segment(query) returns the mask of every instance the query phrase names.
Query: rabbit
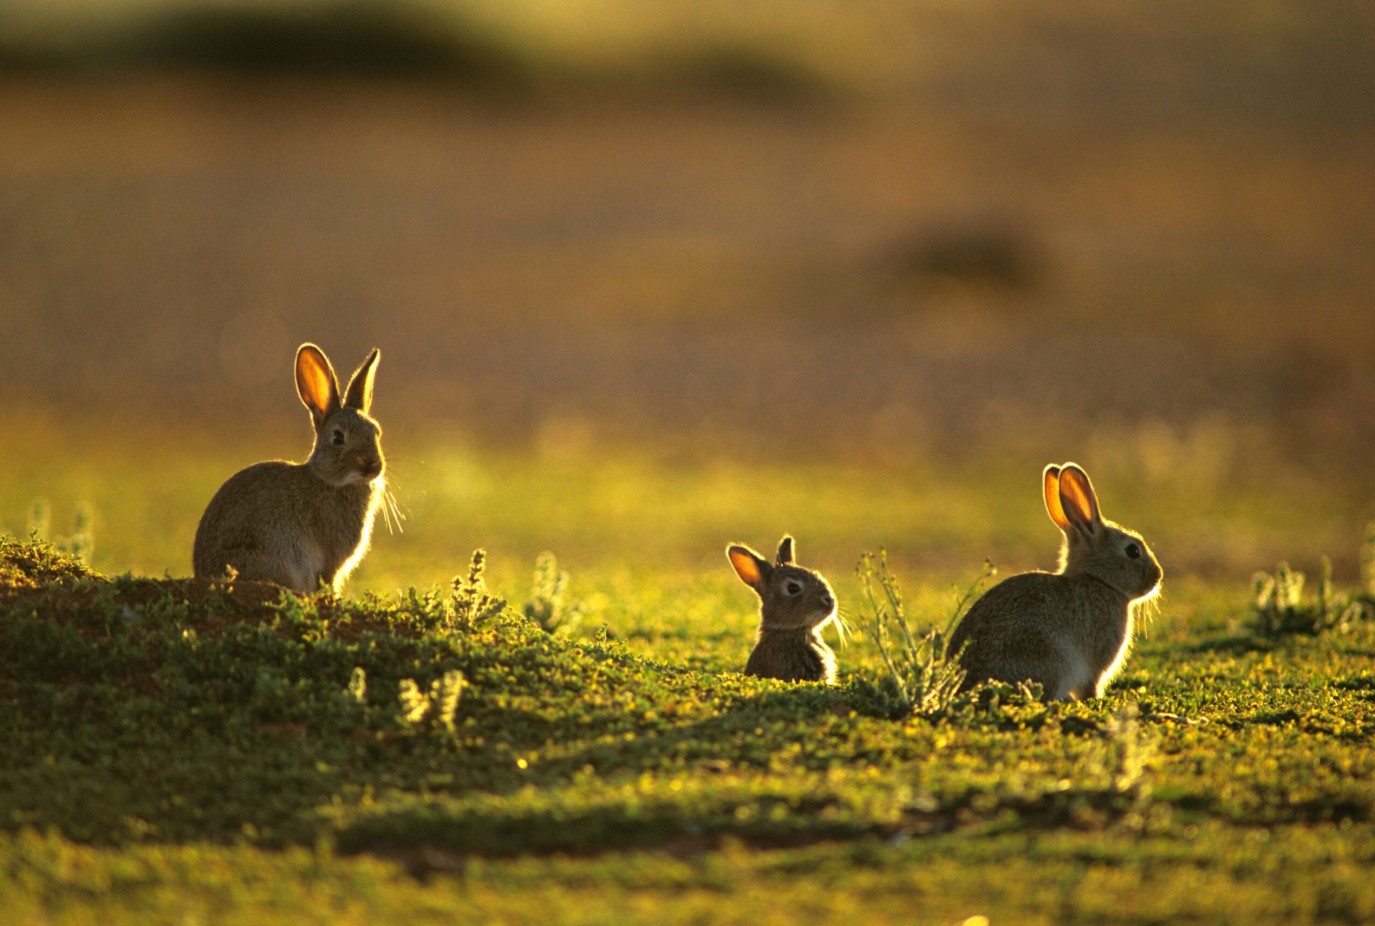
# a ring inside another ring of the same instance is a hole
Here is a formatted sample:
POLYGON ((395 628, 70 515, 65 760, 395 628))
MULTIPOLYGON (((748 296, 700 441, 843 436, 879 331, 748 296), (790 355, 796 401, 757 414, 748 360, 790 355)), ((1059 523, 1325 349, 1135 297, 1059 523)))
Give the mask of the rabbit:
POLYGON ((1044 501, 1051 520, 1064 532, 1058 573, 1030 572, 1007 578, 979 598, 956 628, 948 649, 966 670, 964 690, 986 680, 1038 682, 1049 700, 1076 700, 1101 696, 1125 662, 1132 642, 1134 617, 1138 606, 1158 595, 1164 573, 1142 536, 1103 518, 1088 474, 1075 463, 1047 466, 1043 474, 1044 501))
POLYGON ((793 681, 819 681, 829 685, 835 682, 836 662, 834 653, 821 638, 820 629, 837 616, 837 600, 827 581, 817 572, 795 565, 793 538, 785 534, 779 545, 776 564, 772 565, 748 546, 736 544, 729 545, 725 553, 741 580, 755 590, 761 598, 761 620, 756 643, 744 670, 744 675, 793 681))
POLYGON ((374 348, 350 379, 342 400, 334 369, 321 348, 306 342, 296 352, 295 375, 299 396, 309 412, 315 429, 314 449, 304 464, 281 461, 258 462, 236 473, 214 494, 199 523, 193 546, 193 569, 196 577, 218 578, 234 572, 243 579, 269 581, 307 595, 325 588, 336 594, 367 552, 374 520, 386 492, 380 425, 368 415, 380 351, 374 348))

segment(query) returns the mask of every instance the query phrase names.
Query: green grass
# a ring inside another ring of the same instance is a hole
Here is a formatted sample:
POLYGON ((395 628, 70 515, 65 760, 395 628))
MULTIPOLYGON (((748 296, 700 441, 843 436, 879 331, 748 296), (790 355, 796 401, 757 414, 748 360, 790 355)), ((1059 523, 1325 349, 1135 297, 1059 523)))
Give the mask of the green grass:
MULTIPOLYGON (((888 543, 913 631, 946 621, 988 552, 1006 553, 1004 572, 1047 563, 1055 541, 1030 489, 990 468, 934 494, 925 474, 826 467, 684 469, 645 458, 542 460, 430 448, 404 454, 411 516, 405 535, 380 534, 364 572, 343 601, 304 601, 247 582, 230 589, 174 578, 105 577, 47 545, 4 539, 0 575, 0 896, 17 921, 44 923, 477 921, 599 923, 870 921, 954 923, 979 913, 998 923, 1355 922, 1375 916, 1375 830, 1373 626, 1361 619, 1339 632, 1268 637, 1255 628, 1249 574, 1202 576, 1167 559, 1167 598, 1119 680, 1101 702, 1045 706, 1007 689, 963 700, 933 719, 895 714, 881 694, 882 656, 862 633, 840 651, 841 683, 832 689, 749 679, 737 674, 751 643, 755 603, 720 554, 728 538, 765 544, 786 528, 798 533, 800 559, 829 573, 853 622, 865 623, 855 565, 860 551, 888 543), (536 552, 549 546, 568 575, 560 607, 577 609, 579 624, 551 635, 520 612, 554 581, 534 576, 536 552), (485 590, 510 602, 501 612, 452 597, 474 546, 491 547, 485 590), (411 713, 417 699, 462 676, 457 702, 411 713)), ((160 493, 131 472, 115 494, 93 477, 84 498, 79 464, 18 469, 0 512, 22 524, 39 474, 48 476, 52 532, 62 536, 81 499, 94 508, 92 559, 106 573, 165 560, 174 576, 202 500, 233 463, 187 454, 185 487, 160 493)), ((1103 479, 1115 515, 1186 550, 1190 527, 1173 523, 1103 479)), ((1210 502, 1238 536, 1281 531, 1258 500, 1236 488, 1210 502)), ((1355 560, 1356 532, 1334 554, 1355 560)))

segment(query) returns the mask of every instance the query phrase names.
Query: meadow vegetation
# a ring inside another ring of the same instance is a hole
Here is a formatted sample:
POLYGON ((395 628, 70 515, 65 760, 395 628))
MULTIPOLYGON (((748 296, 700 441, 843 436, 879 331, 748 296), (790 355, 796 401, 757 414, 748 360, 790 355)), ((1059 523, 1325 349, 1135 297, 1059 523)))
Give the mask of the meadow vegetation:
MULTIPOLYGON (((1028 689, 994 685, 957 698, 940 665, 940 636, 981 571, 967 563, 957 584, 896 567, 877 555, 828 565, 856 633, 840 652, 841 680, 835 688, 746 678, 738 673, 749 647, 753 608, 718 551, 701 575, 646 564, 621 574, 605 564, 578 583, 552 555, 526 561, 519 580, 494 587, 481 551, 436 585, 307 600, 258 583, 102 575, 42 539, 0 540, 0 723, 6 747, 0 755, 0 893, 22 921, 39 923, 237 921, 332 922, 401 915, 532 922, 781 922, 805 911, 814 916, 949 923, 984 914, 996 922, 1358 922, 1375 914, 1368 869, 1375 857, 1370 653, 1375 624, 1364 611, 1299 633, 1270 633, 1244 583, 1179 577, 1120 679, 1101 702, 1043 705, 1028 689)), ((684 539, 661 531, 659 554, 684 539)), ((1321 602, 1367 594, 1329 590, 1321 602)))

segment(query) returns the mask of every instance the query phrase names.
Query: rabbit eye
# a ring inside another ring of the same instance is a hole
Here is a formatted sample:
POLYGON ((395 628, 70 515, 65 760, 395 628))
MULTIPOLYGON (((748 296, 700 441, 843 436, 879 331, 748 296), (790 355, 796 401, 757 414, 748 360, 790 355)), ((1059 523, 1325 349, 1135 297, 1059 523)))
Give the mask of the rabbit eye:
POLYGON ((1133 542, 1126 545, 1125 552, 1128 558, 1135 559, 1139 559, 1141 556, 1141 549, 1138 544, 1133 542))
POLYGON ((332 437, 332 443, 337 446, 345 444, 345 436, 342 429, 337 428, 333 430, 332 437))
POLYGON ((790 581, 786 583, 785 589, 788 595, 794 596, 800 593, 802 589, 801 584, 796 581, 790 581))

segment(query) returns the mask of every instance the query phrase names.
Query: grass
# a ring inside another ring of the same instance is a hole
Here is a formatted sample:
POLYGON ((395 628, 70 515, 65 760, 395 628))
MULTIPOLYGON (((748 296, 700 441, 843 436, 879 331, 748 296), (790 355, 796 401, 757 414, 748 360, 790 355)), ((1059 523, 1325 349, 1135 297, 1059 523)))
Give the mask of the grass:
MULTIPOLYGON (((0 540, 0 895, 19 922, 359 922, 383 919, 658 923, 856 920, 953 923, 981 914, 998 923, 1353 922, 1373 917, 1375 680, 1369 668, 1375 625, 1355 619, 1340 633, 1265 635, 1254 624, 1246 581, 1167 567, 1167 601, 1107 698, 1086 704, 1044 705, 1015 689, 991 688, 929 714, 895 711, 881 681, 891 671, 860 618, 862 582, 850 570, 865 542, 898 537, 889 579, 901 579, 898 613, 916 642, 949 620, 999 525, 1012 572, 1053 553, 1053 532, 1015 477, 935 502, 913 490, 911 506, 946 505, 950 520, 896 517, 893 502, 835 466, 826 496, 805 501, 806 468, 741 490, 734 473, 684 472, 649 462, 525 461, 492 483, 493 459, 424 452, 406 535, 379 536, 365 576, 344 600, 299 599, 265 586, 104 574, 41 540, 0 540), (753 605, 720 556, 727 535, 763 542, 788 526, 772 521, 786 500, 799 523, 800 559, 829 573, 859 634, 840 652, 841 682, 832 689, 739 676, 753 628, 753 605), (506 550, 473 562, 454 545, 485 534, 506 550), (459 508, 471 518, 437 555, 429 547, 459 508), (980 511, 1005 496, 1017 523, 980 511), (578 619, 552 635, 538 623, 554 614, 578 619), (641 523, 628 515, 647 498, 660 517, 641 523), (545 538, 560 554, 536 560, 545 538)), ((124 532, 95 499, 85 547, 98 565, 161 557, 153 532, 124 532)), ((187 489, 167 519, 187 538, 199 503, 187 489)), ((76 502, 48 505, 50 531, 66 538, 76 502)), ((28 518, 29 502, 11 493, 2 510, 28 518)), ((1248 507, 1236 499, 1233 531, 1243 533, 1248 507)), ((1123 499, 1113 509, 1130 523, 1141 509, 1123 499)))
POLYGON ((1259 572, 1254 576, 1251 607, 1254 617, 1253 625, 1258 633, 1272 638, 1292 634, 1314 635, 1331 632, 1347 632, 1357 621, 1368 621, 1375 617, 1375 525, 1371 525, 1361 550, 1362 590, 1350 593, 1335 591, 1330 560, 1323 558, 1317 584, 1309 597, 1305 595, 1306 573, 1291 568, 1286 562, 1279 563, 1273 572, 1259 572))
POLYGON ((955 703, 966 675, 946 643, 969 605, 976 600, 984 580, 992 576, 993 568, 988 563, 978 580, 961 596, 947 621, 915 633, 908 620, 900 586, 888 567, 886 551, 880 550, 878 554, 866 553, 861 556, 857 570, 868 615, 864 625, 881 657, 885 671, 876 686, 881 699, 890 703, 895 714, 913 713, 933 720, 945 714, 955 703))

